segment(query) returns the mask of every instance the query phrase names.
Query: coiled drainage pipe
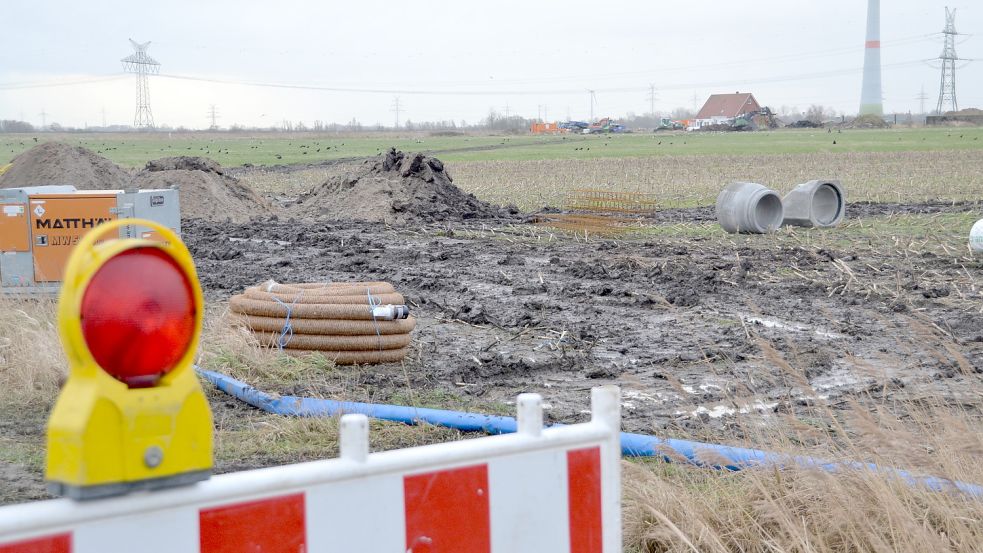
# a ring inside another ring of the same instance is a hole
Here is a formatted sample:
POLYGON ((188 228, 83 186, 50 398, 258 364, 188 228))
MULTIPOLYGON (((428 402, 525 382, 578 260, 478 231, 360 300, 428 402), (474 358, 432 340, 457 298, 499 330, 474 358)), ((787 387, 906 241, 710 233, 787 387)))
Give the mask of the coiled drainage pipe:
MULTIPOLYGON (((682 458, 691 464, 702 467, 733 471, 764 465, 796 465, 837 473, 846 469, 871 471, 895 477, 913 487, 924 487, 934 491, 948 491, 957 490, 979 499, 983 499, 983 486, 929 476, 916 476, 907 471, 891 468, 883 468, 871 463, 849 462, 836 462, 801 456, 793 456, 753 449, 677 439, 664 439, 655 436, 622 432, 621 437, 622 454, 631 457, 659 457, 668 462, 675 462, 682 458)), ((255 407, 273 414, 304 417, 328 417, 343 414, 363 414, 372 418, 413 425, 422 422, 469 432, 479 431, 494 434, 513 433, 517 431, 517 421, 511 417, 487 415, 445 410, 286 396, 274 397, 233 378, 216 372, 196 368, 198 374, 221 390, 255 407)))

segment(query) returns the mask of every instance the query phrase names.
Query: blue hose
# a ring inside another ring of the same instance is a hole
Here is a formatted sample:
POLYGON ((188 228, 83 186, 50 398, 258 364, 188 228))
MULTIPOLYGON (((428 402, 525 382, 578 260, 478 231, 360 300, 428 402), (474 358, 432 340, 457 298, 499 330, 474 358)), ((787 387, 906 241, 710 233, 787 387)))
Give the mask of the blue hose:
MULTIPOLYGON (((735 471, 756 466, 769 465, 785 466, 796 465, 837 473, 846 469, 871 471, 898 478, 912 487, 924 487, 936 491, 958 490, 976 498, 983 499, 983 486, 929 476, 916 476, 907 471, 891 468, 882 468, 872 463, 848 462, 834 462, 812 458, 716 444, 630 433, 621 433, 622 454, 629 457, 658 457, 668 462, 675 462, 684 457, 688 463, 701 467, 735 471)), ((255 407, 273 414, 304 417, 327 417, 345 414, 363 414, 369 417, 412 425, 420 422, 470 432, 484 432, 490 434, 514 433, 517 429, 517 421, 511 417, 486 415, 436 409, 341 401, 291 396, 274 397, 233 378, 219 373, 197 368, 198 374, 221 390, 255 407)))

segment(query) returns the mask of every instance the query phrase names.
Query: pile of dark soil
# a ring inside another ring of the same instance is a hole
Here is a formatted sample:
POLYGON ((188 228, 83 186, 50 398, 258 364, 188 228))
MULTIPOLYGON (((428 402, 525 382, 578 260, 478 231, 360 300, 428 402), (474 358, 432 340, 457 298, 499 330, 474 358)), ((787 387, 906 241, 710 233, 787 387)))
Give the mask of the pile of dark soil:
POLYGON ((131 177, 130 173, 109 160, 85 148, 57 142, 46 142, 22 153, 13 159, 11 168, 0 177, 0 188, 49 185, 73 185, 79 189, 93 190, 106 189, 122 189, 127 187, 131 177))
POLYGON ((420 153, 406 154, 394 148, 373 161, 369 160, 344 174, 331 178, 307 194, 303 194, 291 208, 298 215, 303 217, 403 224, 430 222, 512 218, 520 213, 515 207, 501 208, 482 201, 456 187, 440 160, 420 153))
POLYGON ((182 217, 219 221, 245 222, 255 217, 269 215, 272 208, 270 204, 251 189, 234 178, 226 175, 218 163, 208 158, 180 156, 160 159, 148 162, 145 169, 133 177, 131 186, 142 189, 167 188, 176 187, 179 191, 182 217))
POLYGON ((195 156, 178 156, 163 158, 147 162, 144 170, 151 172, 174 170, 194 170, 215 173, 221 175, 225 174, 225 172, 220 164, 213 160, 208 158, 195 156))

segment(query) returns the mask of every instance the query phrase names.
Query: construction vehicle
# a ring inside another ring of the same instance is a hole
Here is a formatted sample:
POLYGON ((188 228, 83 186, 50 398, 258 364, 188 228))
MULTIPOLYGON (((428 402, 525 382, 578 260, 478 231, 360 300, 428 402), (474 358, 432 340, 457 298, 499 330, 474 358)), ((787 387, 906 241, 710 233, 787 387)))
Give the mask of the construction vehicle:
MULTIPOLYGON (((0 290, 4 293, 25 293, 54 292, 59 289, 68 257, 81 238, 100 223, 122 218, 139 218, 152 220, 180 234, 180 215, 178 189, 142 190, 78 190, 69 184, 0 189, 0 290)), ((148 227, 123 225, 114 237, 162 240, 157 232, 148 227)))
POLYGON ((627 128, 623 125, 618 123, 614 123, 610 118, 603 118, 596 122, 589 125, 590 126, 582 131, 583 134, 621 133, 629 132, 627 128))
POLYGON ((681 130, 685 127, 683 124, 668 117, 661 117, 658 125, 655 130, 681 130))
POLYGON ((530 132, 533 134, 559 134, 568 132, 566 128, 561 127, 559 123, 533 122, 530 127, 530 132))

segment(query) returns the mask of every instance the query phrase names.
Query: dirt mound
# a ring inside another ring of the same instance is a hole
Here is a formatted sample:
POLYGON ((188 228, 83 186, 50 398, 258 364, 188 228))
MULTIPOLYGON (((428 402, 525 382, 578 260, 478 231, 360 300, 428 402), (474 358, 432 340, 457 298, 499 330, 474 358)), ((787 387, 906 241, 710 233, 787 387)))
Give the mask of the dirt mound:
POLYGON ((873 128, 887 128, 890 126, 881 116, 873 115, 861 115, 846 125, 846 128, 868 129, 873 128))
POLYGON ((299 215, 307 217, 403 224, 457 220, 509 218, 520 213, 514 208, 500 208, 482 201, 455 186, 441 161, 421 153, 406 154, 394 148, 375 160, 369 160, 342 175, 330 178, 310 192, 301 196, 291 209, 299 215))
POLYGON ((969 115, 976 116, 983 115, 983 110, 976 108, 967 108, 957 111, 949 111, 944 113, 943 115, 948 116, 962 116, 969 115))
POLYGON ((127 187, 131 177, 130 173, 109 160, 85 148, 58 142, 46 142, 22 153, 13 159, 11 168, 0 177, 0 188, 45 185, 73 185, 79 189, 122 189, 127 187))
POLYGON ((151 172, 174 170, 182 170, 201 171, 213 173, 220 175, 226 174, 222 166, 212 159, 195 156, 177 156, 163 158, 147 162, 144 170, 151 172))
POLYGON ((182 217, 204 219, 212 221, 224 221, 245 222, 255 217, 270 215, 271 205, 251 189, 234 178, 222 174, 220 166, 215 162, 206 158, 166 158, 148 162, 148 168, 140 172, 133 178, 131 186, 142 189, 167 188, 176 187, 179 191, 182 217), (187 167, 194 166, 213 167, 218 169, 164 169, 169 166, 178 167, 183 163, 187 167), (150 165, 156 169, 149 169, 150 165))

